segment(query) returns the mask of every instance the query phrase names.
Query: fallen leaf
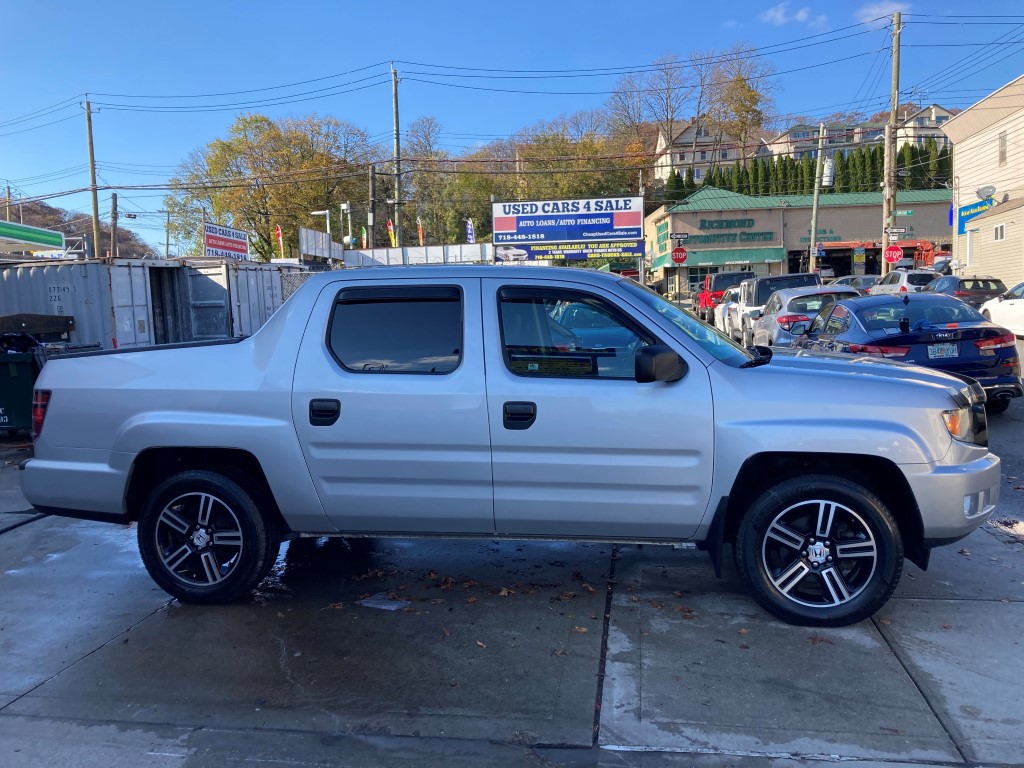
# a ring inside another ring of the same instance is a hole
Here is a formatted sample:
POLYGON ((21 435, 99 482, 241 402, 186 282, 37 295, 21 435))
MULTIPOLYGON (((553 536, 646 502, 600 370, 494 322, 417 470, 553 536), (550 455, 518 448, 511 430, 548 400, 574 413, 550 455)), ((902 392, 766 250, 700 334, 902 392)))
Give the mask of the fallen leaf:
POLYGON ((487 648, 487 645, 484 643, 478 640, 477 639, 476 644, 481 648, 487 648))
POLYGON ((737 633, 741 635, 745 635, 750 633, 752 630, 748 628, 740 628, 737 633))
POLYGON ((587 633, 589 630, 585 627, 581 627, 577 626, 572 628, 572 632, 575 633, 587 633))
POLYGON ((677 606, 673 607, 673 611, 681 612, 686 613, 692 613, 693 609, 687 606, 677 606))
POLYGON ((563 601, 567 601, 572 600, 576 598, 576 593, 572 592, 565 592, 560 595, 559 599, 563 601))
POLYGON ((581 570, 577 569, 572 572, 573 579, 574 578, 578 580, 582 580, 583 578, 583 573, 581 570))
POLYGON ((450 577, 446 577, 441 580, 438 586, 443 590, 447 591, 453 589, 454 584, 454 580, 450 577))
POLYGON ((650 606, 657 609, 663 608, 664 604, 654 599, 648 601, 650 606))
POLYGON ((425 577, 430 580, 436 580, 439 578, 439 574, 434 570, 430 570, 425 577))
POLYGON ((951 629, 953 625, 946 623, 948 624, 944 624, 943 627, 945 629, 951 629))
POLYGON ((445 603, 445 599, 441 598, 435 598, 431 600, 431 604, 436 605, 440 605, 445 603))
POLYGON ((832 640, 828 638, 816 635, 812 635, 808 637, 808 642, 813 645, 822 644, 822 643, 833 644, 832 640))
POLYGON ((680 591, 674 591, 674 596, 678 598, 682 598, 685 594, 684 592, 680 591))
POLYGON ((966 549, 966 548, 962 548, 958 550, 959 554, 963 555, 964 556, 969 556, 970 554, 969 550, 966 549))
POLYGON ((585 590, 589 593, 595 593, 595 588, 589 584, 585 583, 581 584, 585 590))
POLYGON ((879 623, 883 625, 889 625, 892 623, 892 619, 884 618, 879 620, 879 623))
POLYGON ((631 598, 631 602, 636 603, 640 602, 639 601, 639 597, 636 595, 632 595, 631 598))
POLYGON ((466 603, 473 604, 479 602, 478 598, 474 596, 471 596, 466 599, 466 603))
POLYGON ((686 613, 682 615, 685 620, 695 620, 696 616, 694 614, 690 613, 686 613))
POLYGON ((450 632, 446 627, 442 627, 442 632, 444 637, 448 637, 450 636, 450 632))
POLYGON ((507 597, 515 594, 515 592, 509 588, 503 587, 498 591, 498 595, 501 596, 507 597))
POLYGON ((410 605, 403 609, 402 608, 403 612, 410 613, 417 612, 418 614, 418 610, 414 605, 410 605))
POLYGON ((738 647, 743 650, 749 650, 750 648, 750 646, 745 644, 740 644, 738 647))
POLYGON ((464 581, 463 585, 465 588, 470 589, 476 586, 478 586, 478 582, 472 579, 464 581))
POLYGON ((345 607, 345 603, 341 602, 337 602, 335 603, 331 603, 329 607, 335 609, 342 609, 345 607))
POLYGON ((568 655, 566 650, 562 649, 556 649, 552 652, 551 656, 564 656, 568 655))

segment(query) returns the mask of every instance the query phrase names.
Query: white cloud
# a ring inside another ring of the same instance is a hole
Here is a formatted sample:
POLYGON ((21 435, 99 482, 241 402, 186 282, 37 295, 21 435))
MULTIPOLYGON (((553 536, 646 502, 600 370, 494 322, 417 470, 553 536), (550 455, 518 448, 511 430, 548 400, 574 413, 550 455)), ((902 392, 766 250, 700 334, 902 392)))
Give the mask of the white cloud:
POLYGON ((883 26, 887 20, 883 17, 889 17, 895 12, 907 13, 911 7, 910 2, 903 2, 896 0, 879 0, 881 1, 866 4, 857 9, 854 14, 855 18, 862 23, 877 21, 879 26, 883 26))
POLYGON ((734 19, 729 19, 722 23, 722 27, 725 29, 733 29, 739 27, 740 25, 738 21, 734 19))
POLYGON ((815 29, 823 28, 827 23, 827 17, 822 15, 814 16, 812 10, 808 7, 800 7, 791 14, 789 10, 790 2, 784 1, 768 8, 760 13, 758 17, 762 22, 776 26, 783 26, 790 23, 803 24, 815 29))

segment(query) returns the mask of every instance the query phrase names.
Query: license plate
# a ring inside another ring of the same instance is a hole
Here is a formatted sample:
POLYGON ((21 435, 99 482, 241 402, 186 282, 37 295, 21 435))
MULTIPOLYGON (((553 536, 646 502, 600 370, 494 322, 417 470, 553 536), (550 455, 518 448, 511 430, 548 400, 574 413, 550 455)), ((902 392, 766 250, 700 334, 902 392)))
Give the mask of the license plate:
POLYGON ((932 344, 928 345, 928 355, 929 359, 945 359, 958 357, 958 345, 955 343, 945 343, 943 344, 932 344))

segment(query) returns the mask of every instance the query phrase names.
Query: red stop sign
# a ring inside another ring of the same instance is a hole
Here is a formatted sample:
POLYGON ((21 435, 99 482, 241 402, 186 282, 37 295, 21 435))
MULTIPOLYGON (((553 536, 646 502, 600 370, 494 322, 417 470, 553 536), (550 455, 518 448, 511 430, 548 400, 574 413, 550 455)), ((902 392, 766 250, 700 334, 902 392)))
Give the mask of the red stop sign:
POLYGON ((677 247, 672 250, 671 257, 673 262, 677 264, 681 264, 685 263, 688 254, 685 248, 681 247, 677 247))
POLYGON ((896 263, 905 256, 901 247, 893 245, 886 247, 883 254, 885 261, 889 263, 896 263))

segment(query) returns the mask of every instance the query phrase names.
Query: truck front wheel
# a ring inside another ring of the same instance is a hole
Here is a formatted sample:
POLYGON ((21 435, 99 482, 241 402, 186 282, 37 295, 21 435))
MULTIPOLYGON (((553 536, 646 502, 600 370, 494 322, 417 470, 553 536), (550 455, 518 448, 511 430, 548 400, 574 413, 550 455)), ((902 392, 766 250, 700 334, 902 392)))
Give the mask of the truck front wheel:
POLYGON ((214 604, 233 601, 253 589, 267 572, 267 565, 276 555, 278 543, 252 496, 237 482, 219 473, 205 470, 188 470, 172 476, 157 486, 146 499, 139 517, 138 539, 141 556, 150 575, 161 588, 183 602, 214 604))
POLYGON ((755 600, 771 613, 790 623, 813 626, 842 626, 854 623, 874 614, 888 599, 899 582, 903 563, 903 548, 898 526, 880 498, 859 484, 838 476, 812 475, 785 479, 761 494, 741 521, 735 546, 736 563, 741 577, 755 600))

